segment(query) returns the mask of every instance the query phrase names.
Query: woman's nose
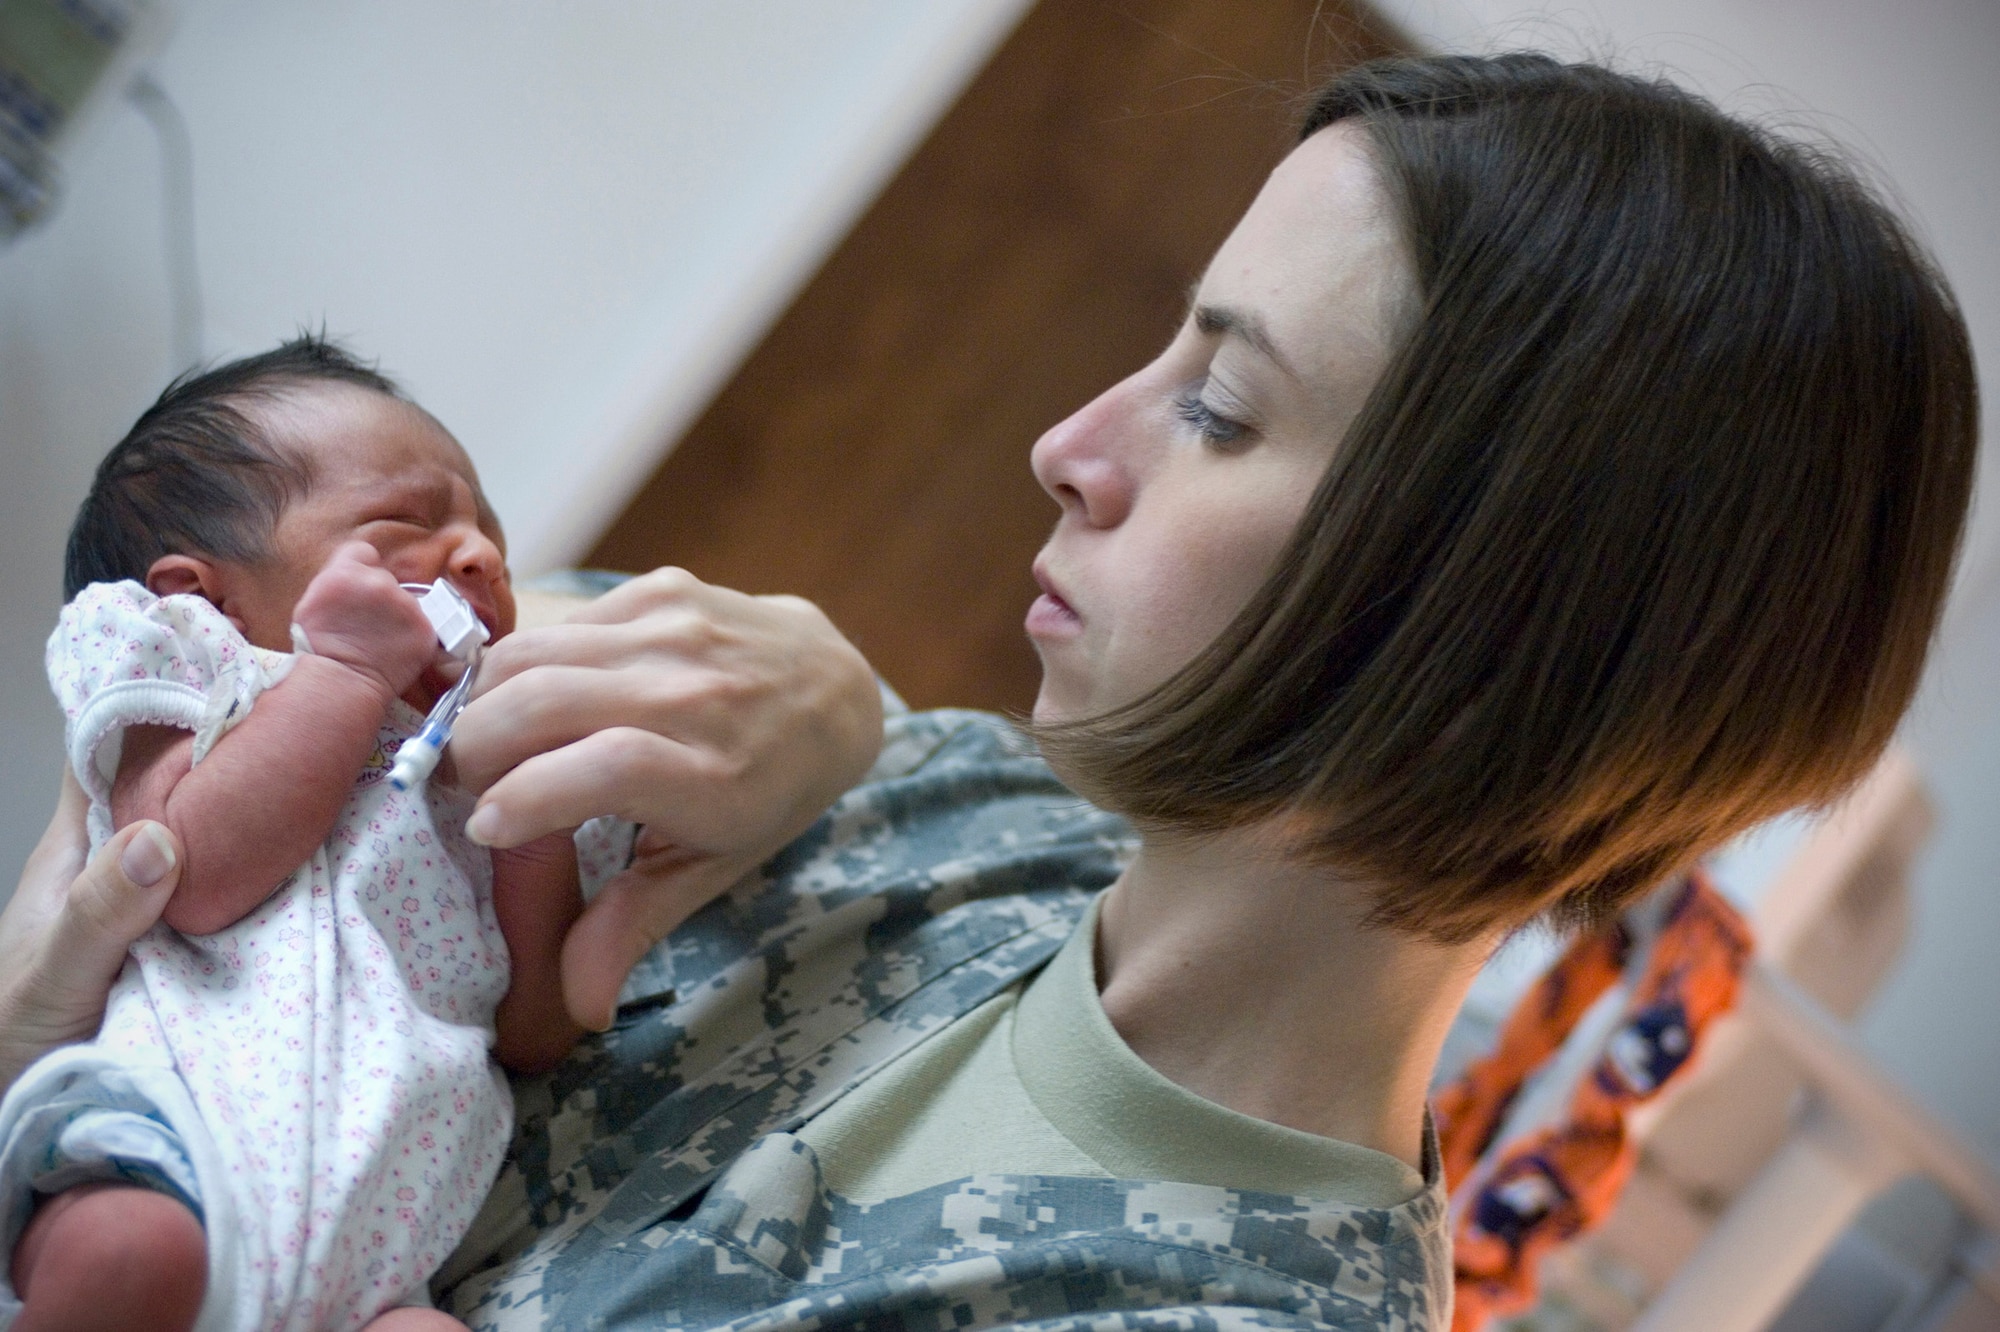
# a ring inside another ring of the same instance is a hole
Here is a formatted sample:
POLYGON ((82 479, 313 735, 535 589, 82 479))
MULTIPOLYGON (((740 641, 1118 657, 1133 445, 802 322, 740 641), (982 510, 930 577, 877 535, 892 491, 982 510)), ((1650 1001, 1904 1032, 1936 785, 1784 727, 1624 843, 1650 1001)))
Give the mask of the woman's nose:
POLYGON ((1031 466, 1040 485, 1068 513, 1072 512, 1093 527, 1114 527, 1129 514, 1137 485, 1120 434, 1131 427, 1121 407, 1118 387, 1103 394, 1043 434, 1031 451, 1031 466))

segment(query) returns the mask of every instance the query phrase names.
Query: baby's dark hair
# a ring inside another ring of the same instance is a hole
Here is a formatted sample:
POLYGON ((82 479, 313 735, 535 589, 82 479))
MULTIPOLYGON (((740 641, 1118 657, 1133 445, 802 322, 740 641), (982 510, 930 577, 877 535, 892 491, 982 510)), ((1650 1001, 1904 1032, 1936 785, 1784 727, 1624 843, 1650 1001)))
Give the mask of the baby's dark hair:
POLYGON ((70 531, 64 561, 64 598, 72 600, 89 583, 144 579, 153 563, 164 555, 197 553, 233 562, 254 563, 268 556, 268 542, 283 506, 310 487, 311 469, 273 444, 245 408, 248 403, 274 398, 285 389, 316 383, 349 384, 407 401, 397 384, 322 335, 304 333, 272 350, 176 378, 103 460, 70 531))

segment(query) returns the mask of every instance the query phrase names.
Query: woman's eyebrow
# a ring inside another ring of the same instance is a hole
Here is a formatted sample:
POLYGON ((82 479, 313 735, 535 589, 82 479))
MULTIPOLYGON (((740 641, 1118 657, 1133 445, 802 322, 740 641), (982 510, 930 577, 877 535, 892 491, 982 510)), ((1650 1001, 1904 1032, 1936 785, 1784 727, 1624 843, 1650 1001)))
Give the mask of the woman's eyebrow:
POLYGON ((1192 313, 1196 326, 1204 335, 1215 336, 1234 335, 1268 359, 1289 377, 1296 381, 1300 378, 1276 347, 1262 322, 1255 314, 1227 307, 1210 305, 1196 305, 1192 313))

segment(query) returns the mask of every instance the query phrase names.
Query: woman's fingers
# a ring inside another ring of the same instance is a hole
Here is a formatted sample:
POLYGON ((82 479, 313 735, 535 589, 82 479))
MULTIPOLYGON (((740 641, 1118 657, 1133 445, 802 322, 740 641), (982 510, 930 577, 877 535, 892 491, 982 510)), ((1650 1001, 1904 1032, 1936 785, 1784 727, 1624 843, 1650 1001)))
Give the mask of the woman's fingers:
POLYGON ((521 845, 538 837, 608 814, 647 824, 658 806, 671 803, 677 790, 689 801, 716 802, 715 781, 702 779, 699 752, 650 731, 632 727, 614 727, 595 732, 562 747, 524 760, 485 791, 467 827, 472 838, 484 845, 505 848, 521 845))
POLYGON ((478 841, 505 849, 605 814, 644 825, 641 860, 598 895, 566 938, 563 969, 566 1006, 579 1022, 601 1029, 630 966, 675 924, 798 834, 866 770, 880 748, 882 729, 880 693, 865 661, 815 606, 796 598, 750 596, 705 584, 680 570, 661 570, 625 583, 558 624, 509 636, 486 654, 477 695, 458 720, 451 749, 460 785, 482 794, 468 829, 478 841))
POLYGON ((606 885, 568 932, 562 952, 562 988, 569 1017, 590 1031, 608 1030, 615 1015, 617 997, 631 968, 673 929, 748 871, 755 862, 732 858, 667 851, 650 854, 606 885))
POLYGON ((676 841, 714 851, 748 839, 773 852, 864 772, 881 744, 881 701, 868 665, 814 606, 795 598, 750 596, 707 586, 678 571, 662 571, 624 585, 584 610, 592 619, 520 634, 498 644, 482 668, 482 691, 460 718, 451 747, 461 785, 483 793, 480 833, 505 846, 603 813, 672 826, 676 841))
POLYGON ((105 995, 96 988, 100 979, 106 988, 122 966, 128 948, 158 921, 178 881, 181 856, 177 841, 163 824, 139 820, 116 833, 70 885, 67 908, 57 918, 57 927, 50 941, 50 960, 81 987, 78 995, 99 1010, 105 995))
POLYGON ((751 854, 751 864, 774 852, 818 815, 826 802, 814 797, 786 806, 757 787, 760 779, 733 768, 730 756, 633 727, 611 727, 525 761, 485 791, 467 825, 473 840, 497 848, 510 848, 606 814, 644 825, 650 839, 698 854, 751 854))
POLYGON ((31 1061, 56 1046, 85 1038, 96 1032, 111 985, 122 968, 128 947, 158 920, 178 881, 181 852, 169 829, 144 820, 119 831, 86 863, 82 792, 68 779, 54 819, 29 859, 15 894, 0 917, 0 1088, 10 1083, 31 1061))
MULTIPOLYGON (((738 689, 709 668, 666 661, 609 661, 604 666, 548 661, 484 688, 455 726, 451 747, 461 787, 481 792, 524 761, 613 727, 633 727, 664 735, 705 736, 726 728, 706 714, 728 704, 738 689)), ((587 641, 619 632, 592 627, 574 635, 587 641)), ((572 650, 580 646, 572 641, 561 645, 572 650)))
POLYGON ((706 583, 682 568, 663 567, 624 581, 580 608, 569 617, 570 622, 582 624, 614 624, 630 622, 662 610, 678 607, 703 608, 735 598, 754 599, 730 589, 706 583))
POLYGON ((614 883, 599 894, 565 936, 561 961, 562 987, 565 1006, 571 1019, 589 1031, 607 1031, 615 1015, 616 1000, 625 976, 665 931, 654 936, 643 918, 654 894, 622 890, 614 883))
POLYGON ((705 584, 679 569, 662 569, 632 579, 592 601, 581 604, 559 624, 517 632, 492 647, 485 656, 479 689, 481 695, 522 673, 540 666, 563 665, 608 669, 662 660, 715 666, 746 650, 752 660, 772 631, 770 604, 796 599, 756 597, 705 584))

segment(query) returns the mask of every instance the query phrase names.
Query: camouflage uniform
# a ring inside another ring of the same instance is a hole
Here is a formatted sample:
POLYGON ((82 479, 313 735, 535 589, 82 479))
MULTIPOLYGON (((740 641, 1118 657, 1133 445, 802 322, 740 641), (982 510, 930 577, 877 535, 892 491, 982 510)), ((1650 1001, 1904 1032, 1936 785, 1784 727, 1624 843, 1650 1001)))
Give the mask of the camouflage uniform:
POLYGON ((819 1328, 834 1324, 944 1332, 1020 1322, 1066 1327, 1441 1329, 1449 1323, 1449 1252, 1436 1163, 1426 1162, 1432 1187, 1397 1208, 1368 1208, 1202 1185, 1059 1176, 981 1175, 868 1205, 826 1191, 813 1151, 789 1132, 887 1061, 1032 972, 1059 949, 1094 894, 1111 882, 1131 844, 1124 825, 1068 794, 1004 723, 976 713, 897 715, 876 771, 764 871, 694 917, 633 973, 616 1028, 586 1044, 555 1074, 517 1083, 518 1129, 509 1164, 459 1257, 440 1278, 441 1303, 478 1329, 819 1328))

